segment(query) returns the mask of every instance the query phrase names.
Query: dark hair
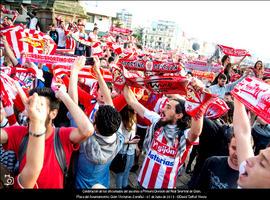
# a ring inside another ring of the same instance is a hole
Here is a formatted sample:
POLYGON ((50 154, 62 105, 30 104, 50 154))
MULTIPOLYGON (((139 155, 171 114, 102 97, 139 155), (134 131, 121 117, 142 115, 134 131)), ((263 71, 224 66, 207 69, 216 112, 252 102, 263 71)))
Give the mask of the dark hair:
POLYGON ((266 76, 265 76, 261 79, 264 81, 268 79, 270 79, 270 77, 266 76))
POLYGON ((224 140, 226 141, 223 141, 229 145, 231 142, 232 138, 234 138, 235 137, 234 132, 234 130, 232 126, 226 126, 228 127, 224 128, 224 134, 223 132, 224 136, 224 140))
POLYGON ((220 117, 225 123, 232 124, 233 120, 234 104, 232 101, 225 101, 225 102, 229 108, 228 112, 223 115, 220 117))
POLYGON ((121 118, 122 116, 122 121, 125 128, 129 133, 132 129, 133 124, 136 123, 136 114, 132 108, 131 106, 127 105, 120 111, 121 118))
POLYGON ((35 17, 37 13, 36 11, 32 11, 32 13, 35 17))
POLYGON ((96 114, 94 122, 99 133, 104 136, 110 136, 116 132, 119 128, 122 120, 121 121, 121 116, 117 110, 111 106, 107 105, 101 105, 103 106, 99 106, 99 108, 96 114))
POLYGON ((258 60, 254 65, 255 70, 256 68, 257 63, 261 62, 262 66, 263 64, 261 60, 258 60))
POLYGON ((45 97, 49 99, 50 104, 49 106, 51 111, 55 109, 58 110, 59 110, 60 106, 60 102, 55 96, 55 95, 54 91, 50 88, 45 87, 43 88, 35 88, 29 91, 29 95, 31 96, 35 93, 36 93, 40 96, 41 96, 45 97))
POLYGON ((114 57, 110 56, 108 59, 108 62, 109 64, 114 61, 114 57))
POLYGON ((138 43, 135 43, 136 47, 141 50, 143 50, 142 45, 138 43))
POLYGON ((228 74, 229 73, 229 69, 232 67, 231 63, 229 63, 225 66, 224 73, 224 74, 228 74))
POLYGON ((193 76, 192 72, 190 71, 188 71, 187 74, 191 74, 189 75, 193 76))
POLYGON ((228 55, 224 55, 221 60, 223 66, 224 65, 224 61, 225 62, 228 57, 229 59, 229 56, 228 55))
POLYGON ((225 74, 221 73, 220 75, 219 73, 218 79, 220 79, 227 80, 227 76, 225 74))
POLYGON ((93 31, 98 30, 98 27, 94 27, 93 30, 93 31))
POLYGON ((186 113, 185 108, 185 101, 181 99, 175 98, 173 99, 171 99, 177 102, 179 103, 175 105, 175 110, 176 114, 178 114, 182 113, 183 115, 183 117, 177 121, 177 126, 180 130, 184 130, 188 128, 190 124, 191 117, 186 113))

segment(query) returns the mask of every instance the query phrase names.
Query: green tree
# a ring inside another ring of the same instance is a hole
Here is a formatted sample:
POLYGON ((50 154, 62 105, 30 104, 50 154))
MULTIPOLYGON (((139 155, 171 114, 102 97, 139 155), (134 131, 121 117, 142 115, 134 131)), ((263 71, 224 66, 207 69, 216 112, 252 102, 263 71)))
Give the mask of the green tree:
POLYGON ((143 32, 144 28, 142 27, 136 27, 134 30, 133 34, 131 35, 136 38, 138 38, 136 39, 140 42, 138 43, 142 43, 143 32))
POLYGON ((123 24, 121 20, 120 19, 116 19, 113 23, 115 27, 122 28, 123 24))

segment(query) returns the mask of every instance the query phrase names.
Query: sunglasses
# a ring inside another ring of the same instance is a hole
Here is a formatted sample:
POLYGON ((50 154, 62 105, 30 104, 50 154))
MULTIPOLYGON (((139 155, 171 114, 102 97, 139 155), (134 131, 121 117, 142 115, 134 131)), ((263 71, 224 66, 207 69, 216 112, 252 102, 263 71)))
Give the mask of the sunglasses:
POLYGON ((78 26, 84 26, 85 28, 85 25, 83 24, 78 24, 78 26))

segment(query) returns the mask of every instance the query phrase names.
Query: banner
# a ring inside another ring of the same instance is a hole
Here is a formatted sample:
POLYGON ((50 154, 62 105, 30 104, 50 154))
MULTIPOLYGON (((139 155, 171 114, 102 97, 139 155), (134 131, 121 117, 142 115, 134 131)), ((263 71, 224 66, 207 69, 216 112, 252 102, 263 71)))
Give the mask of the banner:
POLYGON ((218 45, 223 53, 230 56, 240 57, 247 56, 251 56, 247 50, 241 49, 234 49, 234 48, 222 45, 218 45))
POLYGON ((40 54, 32 53, 26 53, 25 56, 26 61, 33 62, 49 64, 54 64, 56 63, 61 64, 72 65, 74 62, 76 58, 75 56, 71 56, 53 55, 40 54))
POLYGON ((220 73, 222 71, 223 67, 219 64, 212 64, 202 61, 191 61, 184 63, 185 68, 188 70, 193 71, 191 70, 205 71, 209 72, 220 73))
POLYGON ((206 79, 212 82, 215 78, 215 73, 213 72, 200 71, 196 70, 192 70, 192 72, 191 72, 193 76, 201 79, 206 79))
POLYGON ((261 80, 254 77, 246 77, 246 78, 236 85, 232 91, 231 92, 232 95, 240 101, 248 108, 261 118, 268 123, 270 123, 270 85, 267 84, 261 80))
POLYGON ((122 67, 126 68, 127 70, 146 71, 156 72, 163 73, 172 73, 181 71, 182 67, 181 67, 180 63, 167 62, 159 61, 148 61, 140 59, 135 58, 133 59, 119 59, 118 64, 122 67))
MULTIPOLYGON (((71 66, 65 65, 58 65, 58 64, 54 66, 52 71, 55 77, 60 77, 64 75, 66 75, 70 76, 71 66)), ((96 75, 92 66, 86 66, 79 72, 78 77, 80 78, 97 79, 96 76, 96 75)), ((111 73, 109 69, 100 68, 101 73, 103 77, 106 82, 112 82, 112 77, 111 73)))

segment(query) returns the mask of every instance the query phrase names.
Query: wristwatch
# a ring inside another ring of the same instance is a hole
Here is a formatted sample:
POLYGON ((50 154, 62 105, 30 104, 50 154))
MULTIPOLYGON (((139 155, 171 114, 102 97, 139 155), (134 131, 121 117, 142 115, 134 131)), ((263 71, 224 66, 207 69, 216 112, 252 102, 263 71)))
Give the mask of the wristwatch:
POLYGON ((36 137, 39 137, 45 134, 47 132, 45 131, 42 133, 40 133, 36 134, 38 133, 33 133, 30 131, 29 130, 29 135, 36 137))

